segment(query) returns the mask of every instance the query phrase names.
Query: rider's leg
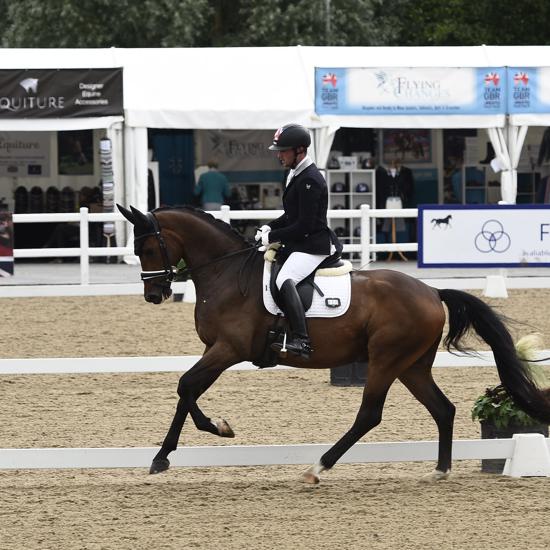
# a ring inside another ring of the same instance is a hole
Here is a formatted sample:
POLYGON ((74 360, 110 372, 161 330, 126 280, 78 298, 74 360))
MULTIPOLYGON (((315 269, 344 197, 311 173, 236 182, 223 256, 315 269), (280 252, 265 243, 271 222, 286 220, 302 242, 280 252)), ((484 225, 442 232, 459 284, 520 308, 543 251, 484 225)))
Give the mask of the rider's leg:
MULTIPOLYGON (((287 259, 277 277, 276 284, 279 289, 283 304, 284 312, 290 326, 291 333, 290 338, 286 343, 286 347, 289 352, 308 358, 312 352, 303 305, 296 289, 297 284, 315 270, 320 263, 327 257, 323 255, 316 255, 294 252, 287 259)), ((270 347, 279 353, 283 347, 281 343, 275 343, 270 347)))

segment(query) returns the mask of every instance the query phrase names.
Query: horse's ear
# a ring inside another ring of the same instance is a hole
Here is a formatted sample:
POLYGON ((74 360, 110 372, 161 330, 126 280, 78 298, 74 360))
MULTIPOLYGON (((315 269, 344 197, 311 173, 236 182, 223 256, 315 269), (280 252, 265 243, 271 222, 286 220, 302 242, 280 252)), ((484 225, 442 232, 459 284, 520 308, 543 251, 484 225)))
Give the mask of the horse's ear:
POLYGON ((133 224, 135 224, 135 219, 133 214, 129 210, 117 203, 116 205, 121 214, 129 221, 133 224))
POLYGON ((134 222, 133 222, 135 226, 139 226, 144 229, 148 229, 151 225, 151 222, 147 215, 130 205, 131 214, 134 218, 134 222))

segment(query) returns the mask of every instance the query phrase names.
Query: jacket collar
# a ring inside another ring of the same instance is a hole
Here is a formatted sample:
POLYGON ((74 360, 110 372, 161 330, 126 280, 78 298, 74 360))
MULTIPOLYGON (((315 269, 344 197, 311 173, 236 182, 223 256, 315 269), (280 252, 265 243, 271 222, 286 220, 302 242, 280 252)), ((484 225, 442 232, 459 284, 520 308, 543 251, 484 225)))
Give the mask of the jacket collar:
POLYGON ((291 183, 292 179, 297 176, 301 173, 313 163, 312 159, 307 154, 301 162, 297 165, 295 169, 290 170, 287 176, 286 185, 287 187, 291 183))

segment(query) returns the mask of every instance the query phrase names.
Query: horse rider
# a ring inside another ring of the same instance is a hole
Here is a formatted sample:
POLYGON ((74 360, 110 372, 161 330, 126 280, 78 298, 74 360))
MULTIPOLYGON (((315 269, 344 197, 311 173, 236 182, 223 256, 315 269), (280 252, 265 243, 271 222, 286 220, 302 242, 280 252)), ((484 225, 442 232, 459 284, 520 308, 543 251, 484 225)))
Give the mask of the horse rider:
MULTIPOLYGON (((288 124, 276 130, 269 150, 277 152, 278 160, 284 168, 289 169, 283 196, 283 215, 260 228, 254 237, 265 246, 275 242, 282 245, 278 253, 278 261, 285 261, 276 279, 276 285, 279 290, 284 312, 290 326, 290 338, 286 343, 286 348, 290 352, 308 359, 312 352, 303 305, 296 288, 297 284, 313 272, 323 262, 331 256, 338 258, 342 251, 342 245, 327 223, 328 190, 324 177, 308 155, 307 150, 311 143, 311 138, 308 130, 299 124, 288 124)), ((276 351, 281 352, 283 343, 275 343, 270 346, 276 351)))

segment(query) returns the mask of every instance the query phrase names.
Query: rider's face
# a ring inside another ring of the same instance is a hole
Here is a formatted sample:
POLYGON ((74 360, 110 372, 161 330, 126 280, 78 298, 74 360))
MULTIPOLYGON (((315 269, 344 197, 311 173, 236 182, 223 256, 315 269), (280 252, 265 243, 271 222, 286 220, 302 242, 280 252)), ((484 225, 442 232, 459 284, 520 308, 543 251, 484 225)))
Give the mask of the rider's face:
POLYGON ((277 152, 277 157, 282 166, 286 168, 292 168, 296 157, 295 153, 293 149, 289 149, 277 152))

